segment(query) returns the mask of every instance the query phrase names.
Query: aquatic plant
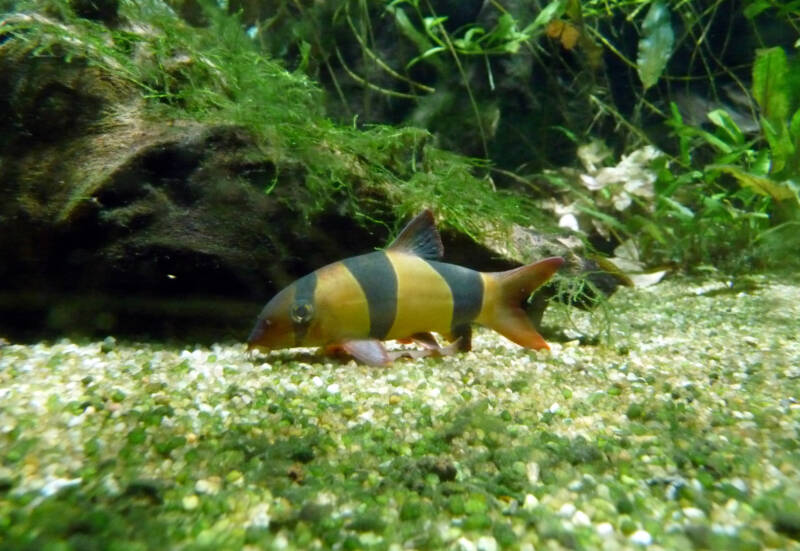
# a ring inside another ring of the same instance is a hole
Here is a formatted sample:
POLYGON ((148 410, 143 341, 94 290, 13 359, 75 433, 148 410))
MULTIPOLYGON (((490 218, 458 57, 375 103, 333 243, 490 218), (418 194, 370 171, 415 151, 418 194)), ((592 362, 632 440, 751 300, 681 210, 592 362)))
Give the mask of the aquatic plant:
MULTIPOLYGON (((521 189, 537 198, 563 192, 563 185, 552 185, 553 174, 540 171, 574 163, 574 151, 598 138, 611 147, 603 166, 612 166, 647 144, 655 144, 666 153, 660 167, 653 167, 653 195, 622 211, 602 207, 603 197, 572 185, 571 196, 582 196, 581 207, 615 244, 638 235, 642 254, 651 264, 669 262, 685 266, 714 264, 726 270, 742 270, 771 263, 776 257, 773 249, 797 224, 795 192, 796 154, 792 131, 792 74, 776 49, 756 55, 756 49, 786 43, 797 20, 796 2, 760 2, 734 9, 719 1, 706 5, 686 1, 675 5, 658 0, 621 2, 558 0, 539 2, 443 5, 423 0, 401 0, 373 3, 357 0, 342 2, 334 14, 306 11, 308 26, 329 37, 326 67, 338 90, 349 89, 348 97, 338 96, 345 108, 362 105, 362 116, 381 119, 381 97, 392 97, 390 118, 405 108, 406 119, 430 129, 449 146, 481 154, 492 160, 489 168, 500 186, 521 189), (669 125, 676 140, 669 140, 663 124, 669 125)), ((594 243, 602 241, 588 228, 594 243)))
MULTIPOLYGON (((116 24, 79 17, 70 2, 54 0, 47 2, 20 2, 0 30, 2 55, 10 61, 57 59, 92 67, 131 101, 141 102, 145 116, 154 120, 194 121, 214 125, 233 125, 247 130, 275 167, 273 177, 265 184, 264 193, 271 194, 281 185, 289 185, 281 175, 299 170, 305 173, 301 200, 286 204, 307 219, 338 202, 340 212, 362 221, 380 212, 392 211, 397 219, 405 218, 427 205, 439 210, 443 224, 474 236, 491 231, 481 220, 490 220, 500 233, 513 221, 546 223, 532 201, 509 192, 495 190, 491 180, 475 174, 482 162, 440 150, 425 130, 374 125, 336 124, 325 115, 321 89, 300 71, 291 72, 259 50, 257 42, 248 35, 239 18, 226 14, 214 2, 201 3, 205 27, 191 26, 166 4, 156 1, 119 3, 116 24)), ((65 217, 94 191, 91 178, 72 194, 63 212, 65 217)))
POLYGON ((797 154, 800 136, 800 85, 788 68, 785 53, 780 47, 759 51, 752 69, 753 95, 761 110, 760 133, 746 134, 729 112, 722 107, 707 114, 712 130, 685 123, 677 104, 671 103, 672 117, 668 122, 680 144, 674 170, 662 169, 659 174, 652 218, 637 217, 627 221, 629 230, 645 232, 641 243, 655 258, 692 265, 713 264, 737 271, 761 267, 789 267, 794 264, 792 252, 798 241, 794 236, 800 223, 800 173, 797 154))

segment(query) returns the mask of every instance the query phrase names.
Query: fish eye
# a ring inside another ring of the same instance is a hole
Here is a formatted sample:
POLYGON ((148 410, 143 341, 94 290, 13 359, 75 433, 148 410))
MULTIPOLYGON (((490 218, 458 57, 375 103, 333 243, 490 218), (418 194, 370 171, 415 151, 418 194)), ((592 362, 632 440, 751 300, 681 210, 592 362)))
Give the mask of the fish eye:
POLYGON ((290 313, 290 317, 294 323, 301 324, 309 323, 313 316, 313 306, 309 303, 298 303, 293 306, 290 313))

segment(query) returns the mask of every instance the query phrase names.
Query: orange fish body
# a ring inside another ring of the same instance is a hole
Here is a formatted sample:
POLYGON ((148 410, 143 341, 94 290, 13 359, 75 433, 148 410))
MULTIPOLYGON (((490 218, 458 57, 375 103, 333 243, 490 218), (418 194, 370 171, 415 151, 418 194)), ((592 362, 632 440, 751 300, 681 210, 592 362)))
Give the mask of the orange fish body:
POLYGON ((476 323, 492 328, 521 346, 536 349, 549 348, 521 307, 533 291, 550 278, 564 261, 558 256, 505 272, 485 273, 438 261, 444 250, 431 212, 426 210, 412 220, 387 249, 345 259, 325 266, 299 279, 278 293, 262 310, 248 340, 249 347, 269 350, 299 346, 322 346, 330 350, 343 350, 362 362, 375 365, 384 365, 400 355, 422 356, 443 353, 429 332, 437 332, 453 342, 458 350, 470 350, 471 323, 476 323), (393 339, 418 341, 427 346, 428 352, 389 354, 380 342, 393 339))

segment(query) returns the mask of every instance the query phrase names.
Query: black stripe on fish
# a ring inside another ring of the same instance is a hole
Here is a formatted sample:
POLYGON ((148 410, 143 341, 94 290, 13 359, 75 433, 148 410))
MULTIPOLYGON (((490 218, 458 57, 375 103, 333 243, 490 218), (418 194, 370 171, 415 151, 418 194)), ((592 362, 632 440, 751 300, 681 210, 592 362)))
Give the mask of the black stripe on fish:
POLYGON ((445 281, 449 287, 453 298, 453 311, 451 327, 454 333, 459 329, 473 321, 480 314, 483 298, 483 282, 479 272, 456 265, 434 261, 428 261, 429 265, 434 268, 445 281))
POLYGON ((381 340, 385 338, 393 325, 397 310, 397 276, 389 259, 384 252, 380 251, 341 260, 358 282, 366 297, 368 305, 370 322, 370 337, 381 340))

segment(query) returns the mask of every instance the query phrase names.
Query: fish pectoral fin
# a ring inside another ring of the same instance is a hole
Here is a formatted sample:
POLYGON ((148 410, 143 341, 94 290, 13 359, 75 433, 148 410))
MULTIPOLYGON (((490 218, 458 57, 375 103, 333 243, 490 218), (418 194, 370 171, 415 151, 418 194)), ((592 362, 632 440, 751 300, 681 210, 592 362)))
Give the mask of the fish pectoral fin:
POLYGON ((392 361, 402 358, 415 359, 434 357, 439 357, 452 355, 460 351, 460 346, 461 338, 460 338, 444 347, 440 347, 437 342, 436 348, 427 346, 422 349, 405 349, 386 352, 392 361))
POLYGON ((453 355, 457 353, 465 350, 469 351, 469 348, 464 349, 464 338, 459 336, 456 340, 450 343, 446 346, 438 349, 439 355, 444 356, 453 355))
POLYGON ((418 344, 424 348, 433 350, 439 348, 439 343, 433 334, 429 332, 420 332, 412 334, 410 337, 394 339, 401 344, 410 344, 414 343, 418 344))
POLYGON ((392 359, 381 342, 374 339, 365 339, 363 340, 350 340, 333 346, 335 349, 342 350, 357 360, 368 365, 381 366, 391 363, 392 359))
POLYGON ((451 343, 447 347, 457 346, 457 350, 463 352, 469 352, 471 349, 472 327, 468 324, 456 327, 455 327, 448 339, 451 343))
POLYGON ((469 342, 469 333, 460 336, 445 347, 441 347, 432 333, 414 333, 409 339, 397 339, 401 341, 411 340, 419 344, 424 348, 415 350, 410 349, 387 351, 383 344, 375 339, 351 340, 326 346, 324 350, 326 354, 335 355, 346 353, 362 363, 375 366, 383 366, 395 360, 402 358, 418 359, 419 358, 448 356, 464 350, 464 341, 469 342))
POLYGON ((440 346, 436 338, 432 333, 428 332, 421 332, 415 333, 411 336, 412 341, 418 344, 426 349, 433 350, 438 350, 440 346))

